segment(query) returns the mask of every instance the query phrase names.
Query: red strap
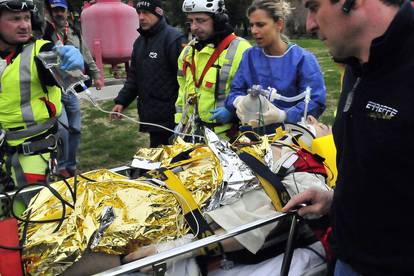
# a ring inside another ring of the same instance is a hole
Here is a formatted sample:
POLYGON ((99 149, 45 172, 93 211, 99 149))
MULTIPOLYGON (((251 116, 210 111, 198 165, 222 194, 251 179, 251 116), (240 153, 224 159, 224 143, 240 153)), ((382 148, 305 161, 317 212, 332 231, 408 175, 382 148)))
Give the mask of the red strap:
POLYGON ((230 44, 236 37, 237 36, 233 33, 229 35, 223 40, 222 40, 213 53, 210 57, 198 81, 196 79, 195 73, 196 67, 195 69, 194 54, 194 50, 193 52, 192 59, 192 63, 190 64, 187 63, 189 62, 184 62, 183 67, 183 75, 185 75, 186 67, 187 65, 189 65, 193 76, 194 83, 196 88, 199 88, 201 85, 205 75, 212 65, 213 65, 220 55, 230 44))
POLYGON ((11 64, 12 59, 14 56, 16 52, 14 51, 16 50, 12 50, 5 58, 5 59, 7 63, 7 65, 11 64))
POLYGON ((44 102, 47 108, 49 115, 50 119, 51 118, 55 117, 57 113, 56 106, 45 97, 43 97, 39 98, 39 99, 44 102))
POLYGON ((66 23, 64 33, 64 37, 62 38, 59 33, 54 23, 52 21, 51 23, 52 27, 54 28, 57 39, 63 43, 61 44, 64 44, 65 45, 67 41, 67 35, 69 31, 69 26, 67 21, 66 23))

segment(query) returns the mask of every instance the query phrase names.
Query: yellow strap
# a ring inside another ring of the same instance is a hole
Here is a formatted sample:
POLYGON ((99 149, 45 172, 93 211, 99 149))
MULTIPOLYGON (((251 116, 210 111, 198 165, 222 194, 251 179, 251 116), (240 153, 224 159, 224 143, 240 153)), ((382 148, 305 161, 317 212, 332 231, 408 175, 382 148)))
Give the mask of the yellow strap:
MULTIPOLYGON (((255 173, 255 174, 266 193, 269 197, 271 200, 273 205, 276 210, 277 211, 281 211, 283 207, 283 205, 278 195, 276 190, 272 184, 267 181, 267 180, 255 173)), ((257 156, 253 151, 246 147, 240 151, 245 152, 251 155, 257 159, 257 161, 263 163, 257 156)))
MULTIPOLYGON (((174 191, 180 195, 174 194, 183 210, 185 219, 188 223, 194 232, 196 231, 194 223, 194 220, 198 222, 198 232, 197 239, 204 238, 210 236, 214 234, 207 222, 202 215, 198 205, 194 199, 192 195, 186 188, 181 181, 172 171, 168 170, 164 170, 163 173, 167 179, 163 180, 166 184, 169 189, 174 191), (190 216, 189 212, 193 213, 190 216), (190 217, 193 216, 194 218, 190 217)), ((200 249, 200 253, 203 255, 210 255, 214 256, 222 254, 223 250, 220 243, 213 243, 215 244, 210 244, 205 247, 200 249)))
POLYGON ((268 181, 261 177, 257 175, 257 177, 263 188, 268 196, 269 196, 276 211, 281 211, 283 207, 278 195, 275 189, 268 181))
POLYGON ((167 184, 168 188, 178 193, 179 195, 174 194, 174 195, 178 201, 184 212, 185 215, 193 210, 194 210, 199 208, 198 204, 197 204, 192 195, 185 187, 182 183, 180 179, 171 171, 170 170, 166 170, 163 172, 167 178, 164 182, 167 184))

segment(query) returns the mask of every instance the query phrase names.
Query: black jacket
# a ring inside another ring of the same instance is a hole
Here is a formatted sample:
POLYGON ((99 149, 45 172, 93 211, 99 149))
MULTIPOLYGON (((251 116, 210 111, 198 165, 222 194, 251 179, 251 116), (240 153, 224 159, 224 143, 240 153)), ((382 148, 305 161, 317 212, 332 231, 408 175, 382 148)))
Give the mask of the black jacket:
MULTIPOLYGON (((140 35, 134 43, 131 61, 131 65, 128 72, 126 83, 119 93, 115 100, 115 104, 120 104, 126 107, 137 97, 138 112, 140 121, 160 124, 170 128, 174 128, 175 103, 178 93, 177 70, 177 61, 180 53, 185 42, 185 37, 176 29, 168 25, 163 18, 147 32, 139 28, 140 35)), ((140 125, 140 131, 148 132, 161 131, 162 129, 154 126, 140 125)))
POLYGON ((368 62, 361 66, 354 60, 348 60, 344 85, 333 130, 337 150, 338 178, 332 207, 334 236, 337 247, 336 252, 339 258, 348 263, 358 272, 363 275, 414 275, 414 237, 412 225, 414 196, 414 183, 413 179, 414 163, 414 82, 414 10, 407 1, 401 8, 384 35, 373 40, 368 62))

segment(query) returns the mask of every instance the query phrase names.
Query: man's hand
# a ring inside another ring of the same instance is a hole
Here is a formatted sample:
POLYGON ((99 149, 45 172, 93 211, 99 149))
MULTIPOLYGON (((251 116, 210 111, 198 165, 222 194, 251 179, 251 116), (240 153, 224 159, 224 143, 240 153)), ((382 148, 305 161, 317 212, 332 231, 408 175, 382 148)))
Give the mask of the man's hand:
MULTIPOLYGON (((140 248, 133 252, 125 256, 122 261, 124 263, 126 263, 141 259, 146 257, 151 256, 157 253, 156 247, 153 245, 148 245, 150 246, 145 246, 140 248)), ((149 266, 141 269, 139 270, 142 272, 148 272, 152 270, 152 268, 153 267, 149 266)))
POLYGON ((324 215, 328 213, 330 209, 333 198, 333 191, 329 191, 313 188, 311 188, 303 192, 292 197, 288 203, 284 207, 281 211, 286 212, 291 209, 295 209, 298 205, 302 204, 306 204, 308 206, 303 207, 298 210, 298 214, 301 216, 310 215, 324 215))
POLYGON ((60 68, 63 70, 68 70, 68 71, 77 69, 84 70, 84 60, 82 55, 80 51, 75 47, 71 45, 65 45, 57 48, 59 55, 61 59, 61 63, 60 68))
POLYGON ((116 104, 111 111, 115 113, 111 113, 110 116, 110 120, 113 120, 122 119, 123 116, 120 114, 115 114, 118 113, 122 113, 124 109, 123 105, 119 104, 116 104))
POLYGON ((96 89, 97 90, 101 90, 104 85, 104 81, 100 78, 96 78, 98 79, 94 79, 94 85, 96 89))

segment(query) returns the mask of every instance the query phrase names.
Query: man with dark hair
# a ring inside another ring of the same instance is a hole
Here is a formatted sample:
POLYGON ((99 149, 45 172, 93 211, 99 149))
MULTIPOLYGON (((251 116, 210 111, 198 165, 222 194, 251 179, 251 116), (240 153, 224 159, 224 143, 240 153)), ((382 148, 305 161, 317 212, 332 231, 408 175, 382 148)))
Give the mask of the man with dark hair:
POLYGON ((310 190, 293 198, 285 207, 285 211, 301 203, 310 204, 298 210, 300 215, 332 213, 333 221, 333 236, 338 259, 335 270, 335 275, 412 275, 413 271, 414 256, 411 246, 414 242, 411 222, 414 187, 410 182, 412 178, 412 163, 406 159, 414 155, 414 144, 410 142, 414 134, 414 78, 414 10, 409 1, 365 0, 341 0, 334 3, 329 0, 305 0, 305 5, 309 10, 307 25, 308 30, 317 34, 324 42, 335 59, 346 65, 343 86, 333 129, 337 152, 338 177, 335 192, 310 190))
MULTIPOLYGON (((0 183, 2 184, 12 177, 15 186, 47 182, 47 177, 55 168, 55 155, 57 147, 57 119, 61 112, 61 90, 57 85, 50 72, 44 68, 38 57, 41 52, 51 51, 54 45, 47 41, 33 39, 31 22, 34 5, 32 0, 0 0, 0 80, 0 169, 5 169, 6 176, 1 174, 0 183)), ((84 63, 82 56, 75 47, 68 45, 58 49, 62 64, 61 68, 65 70, 83 69, 84 63)))
POLYGON ((195 123, 199 127, 206 126, 227 140, 237 137, 237 129, 232 112, 224 106, 225 99, 229 93, 231 84, 245 50, 250 47, 249 42, 242 38, 236 36, 232 27, 229 23, 229 19, 225 9, 225 4, 223 0, 184 0, 182 8, 186 14, 188 23, 195 38, 189 44, 182 52, 178 60, 179 64, 178 80, 180 85, 179 94, 176 104, 176 110, 175 121, 181 125, 192 124, 189 120, 191 114, 196 115, 197 119, 195 123), (190 105, 191 98, 198 99, 190 105))
MULTIPOLYGON (((183 34, 171 26, 167 24, 162 7, 161 0, 144 0, 138 2, 136 8, 139 19, 140 27, 137 31, 141 34, 134 43, 130 68, 128 72, 126 83, 115 99, 115 105, 112 111, 120 113, 135 99, 137 99, 138 112, 140 121, 157 125, 151 125, 141 124, 139 130, 142 132, 148 132, 150 136, 150 147, 156 147, 163 144, 168 144, 168 140, 172 133, 164 128, 174 129, 174 115, 175 111, 174 104, 176 100, 178 91, 178 84, 176 79, 177 69, 177 59, 186 40, 183 34)), ((111 118, 121 118, 120 114, 113 114, 111 118)))

